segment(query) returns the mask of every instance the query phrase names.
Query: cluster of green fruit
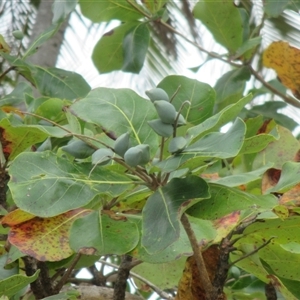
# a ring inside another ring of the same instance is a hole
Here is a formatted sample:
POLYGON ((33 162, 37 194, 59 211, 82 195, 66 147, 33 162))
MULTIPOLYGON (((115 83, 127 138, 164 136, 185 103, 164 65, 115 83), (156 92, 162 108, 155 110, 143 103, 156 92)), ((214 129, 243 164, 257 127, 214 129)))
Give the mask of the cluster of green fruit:
MULTIPOLYGON (((132 167, 135 167, 139 165, 143 166, 150 161, 150 147, 146 144, 141 144, 131 147, 130 146, 130 133, 127 132, 118 137, 115 141, 113 149, 103 148, 96 150, 91 147, 81 140, 72 141, 67 145, 62 147, 61 149, 66 152, 77 158, 83 159, 92 155, 92 164, 97 165, 103 165, 108 163, 112 158, 116 154, 123 158, 126 164, 132 167)), ((170 137, 175 131, 178 126, 181 126, 186 124, 184 117, 176 111, 174 105, 170 102, 168 94, 162 89, 158 88, 155 88, 145 92, 154 105, 158 115, 159 119, 152 120, 148 122, 149 126, 159 135, 163 137, 170 137)), ((169 148, 168 149, 170 153, 180 153, 186 146, 187 142, 185 138, 181 137, 173 137, 169 144, 169 148)))
POLYGON ((159 135, 163 137, 170 137, 173 133, 175 128, 187 124, 184 118, 181 114, 177 112, 174 106, 170 101, 168 94, 164 90, 160 88, 155 88, 145 92, 154 105, 159 117, 159 119, 152 120, 148 122, 151 128, 159 135))

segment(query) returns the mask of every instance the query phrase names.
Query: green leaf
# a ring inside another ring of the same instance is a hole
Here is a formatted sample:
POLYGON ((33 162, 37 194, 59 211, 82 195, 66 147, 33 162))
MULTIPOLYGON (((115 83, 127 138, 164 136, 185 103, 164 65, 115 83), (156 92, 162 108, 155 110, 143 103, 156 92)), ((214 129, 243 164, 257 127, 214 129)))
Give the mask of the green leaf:
POLYGON ((42 44, 43 44, 55 34, 58 30, 61 24, 61 23, 57 22, 59 23, 54 24, 47 29, 38 36, 36 40, 32 42, 32 43, 24 54, 23 53, 22 59, 24 60, 29 56, 35 53, 42 44))
POLYGON ((300 163, 294 162, 287 162, 283 164, 281 173, 280 178, 278 182, 275 186, 271 188, 266 191, 268 193, 275 193, 273 192, 283 193, 289 190, 300 182, 300 163))
POLYGON ((252 95, 250 94, 245 97, 241 99, 237 102, 226 107, 223 110, 209 118, 200 124, 190 128, 187 131, 187 139, 192 140, 196 140, 208 133, 218 129, 229 122, 236 117, 246 104, 252 100, 252 95))
POLYGON ((226 133, 215 132, 207 134, 202 138, 193 144, 185 148, 182 153, 195 154, 195 156, 208 157, 227 158, 236 156, 239 152, 243 144, 246 131, 246 126, 244 122, 238 117, 234 123, 226 133))
POLYGON ((55 0, 52 7, 53 15, 52 23, 54 24, 58 22, 62 22, 75 8, 77 4, 78 0, 67 0, 65 1, 55 0))
POLYGON ((36 109, 35 114, 56 122, 58 123, 66 118, 63 109, 66 104, 66 102, 61 99, 55 98, 49 98, 51 99, 44 100, 40 106, 36 109))
POLYGON ((32 95, 32 89, 29 83, 25 82, 19 82, 12 92, 4 96, 0 101, 0 105, 1 107, 7 105, 14 106, 25 102, 25 94, 32 95))
POLYGON ((190 176, 186 178, 174 178, 165 186, 159 189, 149 197, 143 209, 143 228, 142 245, 148 253, 156 253, 166 248, 178 239, 180 234, 180 218, 182 213, 189 207, 202 199, 209 197, 208 185, 204 180, 196 176, 190 176))
POLYGON ((103 35, 97 43, 94 48, 92 56, 93 63, 100 73, 107 73, 116 70, 121 70, 123 66, 124 57, 123 50, 123 40, 126 33, 135 25, 139 24, 136 22, 132 22, 128 23, 125 23, 118 26, 103 35))
POLYGON ((35 281, 38 277, 40 270, 37 270, 32 276, 16 275, 14 275, 6 279, 0 281, 0 295, 4 295, 8 297, 11 297, 16 294, 22 289, 26 287, 29 284, 35 281))
POLYGON ((111 0, 81 0, 79 1, 82 14, 86 17, 90 19, 93 23, 100 22, 110 21, 113 19, 117 19, 121 21, 129 21, 136 20, 144 16, 125 0, 117 0, 119 1, 111 0))
POLYGON ((278 126, 278 132, 280 136, 278 140, 276 140, 271 143, 262 151, 258 153, 254 160, 253 165, 253 169, 258 168, 266 164, 266 161, 275 163, 274 164, 273 168, 278 169, 282 169, 282 166, 288 161, 294 161, 298 152, 300 143, 299 142, 288 129, 284 128, 285 127, 278 126))
POLYGON ((104 255, 109 254, 122 255, 132 250, 137 244, 139 240, 139 234, 136 225, 124 217, 114 218, 104 214, 95 211, 90 214, 80 219, 75 220, 70 232, 70 246, 74 251, 88 254, 91 250, 93 255, 104 255))
POLYGON ((139 73, 142 68, 143 67, 149 44, 150 34, 147 24, 142 23, 132 28, 128 31, 124 37, 123 44, 123 49, 124 59, 123 63, 122 70, 126 72, 139 73))
MULTIPOLYGON (((179 223, 180 229, 180 235, 178 239, 173 243, 166 248, 160 251, 153 254, 149 254, 140 242, 137 247, 129 254, 145 262, 156 264, 159 263, 169 262, 177 259, 183 256, 189 256, 193 253, 189 239, 181 223, 179 223)), ((214 226, 212 221, 208 220, 204 220, 188 216, 189 221, 191 225, 197 239, 198 243, 204 246, 207 245, 215 239, 217 235, 217 232, 214 226)))
POLYGON ((235 187, 252 182, 256 180, 261 179, 263 173, 273 166, 273 165, 274 164, 270 163, 263 167, 255 170, 251 172, 244 173, 240 173, 235 175, 231 175, 214 180, 211 181, 211 182, 230 187, 235 187))
POLYGON ((260 195, 256 196, 256 195, 245 192, 238 189, 227 187, 216 184, 210 183, 209 186, 210 186, 211 198, 203 200, 192 207, 188 211, 189 214, 193 216, 198 218, 209 219, 217 219, 222 217, 235 211, 250 209, 257 212, 269 210, 269 211, 279 203, 276 197, 272 195, 260 195))
POLYGON ((161 88, 166 91, 170 98, 174 93, 179 88, 178 92, 172 103, 178 111, 184 101, 188 100, 192 105, 186 105, 180 113, 185 117, 186 121, 194 125, 196 125, 204 121, 208 118, 212 116, 213 112, 213 108, 215 100, 215 92, 208 84, 200 82, 194 79, 192 79, 182 76, 175 75, 171 75, 164 78, 157 86, 161 88))
POLYGON ((221 44, 231 52, 235 51, 242 45, 243 41, 243 24, 242 17, 237 7, 234 6, 231 0, 216 1, 214 0, 200 0, 196 5, 194 9, 194 14, 195 18, 199 19, 208 29, 212 34, 217 42, 221 44))
POLYGON ((37 88, 42 95, 55 98, 59 98, 71 100, 75 100, 77 98, 81 98, 87 95, 91 88, 81 75, 76 73, 56 68, 45 68, 38 66, 31 68, 32 76, 34 79, 37 88))
POLYGON ((14 126, 7 118, 0 120, 0 127, 2 138, 1 142, 2 144, 2 149, 4 154, 6 158, 9 158, 9 160, 13 160, 16 156, 31 146, 37 143, 43 142, 48 136, 46 133, 35 127, 23 125, 18 126, 14 126))
POLYGON ((268 264, 268 266, 272 269, 272 273, 283 278, 295 280, 300 278, 300 272, 298 267, 300 260, 300 254, 285 250, 284 246, 292 242, 300 244, 300 219, 298 216, 290 217, 284 220, 278 219, 270 219, 255 223, 247 227, 244 232, 244 236, 234 245, 239 248, 242 244, 253 244, 256 248, 260 246, 266 241, 273 237, 272 242, 261 249, 258 254, 261 259, 268 264))
POLYGON ((104 193, 114 197, 119 195, 132 186, 131 181, 127 177, 104 168, 98 167, 90 174, 91 168, 91 164, 73 164, 67 159, 56 157, 56 155, 50 152, 37 152, 35 153, 22 153, 14 160, 9 169, 9 173, 11 177, 9 184, 13 199, 18 207, 25 211, 41 217, 49 217, 57 215, 76 208, 79 208, 87 204, 98 194, 104 193))
POLYGON ((240 152, 240 154, 244 154, 257 153, 261 151, 267 147, 270 143, 275 141, 279 139, 280 137, 279 135, 277 126, 268 134, 263 134, 265 133, 258 134, 254 136, 246 138, 244 142, 243 146, 240 152))
POLYGON ((127 89, 120 89, 98 88, 91 91, 86 98, 76 102, 71 107, 71 111, 77 116, 85 121, 99 125, 109 131, 113 131, 116 136, 118 136, 129 131, 135 144, 149 144, 152 153, 156 152, 158 145, 158 137, 152 129, 148 126, 147 121, 156 118, 156 110, 151 102, 137 95, 134 91, 127 89))
MULTIPOLYGON (((162 290, 163 290, 177 286, 180 279, 182 275, 182 271, 184 268, 186 262, 186 258, 184 257, 177 260, 164 263, 157 264, 149 263, 144 262, 133 268, 132 271, 137 274, 148 280, 153 284, 162 290)), ((145 283, 140 283, 138 280, 134 279, 135 282, 138 286, 145 283)))
POLYGON ((284 10, 288 5, 290 1, 288 0, 279 0, 281 1, 275 0, 266 0, 264 3, 264 10, 268 17, 271 18, 275 18, 279 16, 284 10))
POLYGON ((215 86, 216 96, 216 111, 219 111, 228 105, 236 103, 243 95, 244 90, 247 82, 250 78, 251 75, 248 67, 244 67, 239 69, 230 71, 226 73, 221 77, 218 80, 215 86))
POLYGON ((254 50, 259 44, 260 46, 261 40, 262 42, 262 37, 260 36, 253 38, 245 41, 242 45, 236 52, 236 56, 239 57, 243 55, 247 52, 251 50, 254 50))

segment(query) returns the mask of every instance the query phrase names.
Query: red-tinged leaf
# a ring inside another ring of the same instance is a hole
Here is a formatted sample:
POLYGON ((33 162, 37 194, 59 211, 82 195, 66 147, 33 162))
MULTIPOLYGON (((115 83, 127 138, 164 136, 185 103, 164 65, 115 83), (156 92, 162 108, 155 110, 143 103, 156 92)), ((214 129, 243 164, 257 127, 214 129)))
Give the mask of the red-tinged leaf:
POLYGON ((8 238, 10 243, 15 246, 21 251, 41 261, 58 261, 70 256, 73 252, 69 246, 69 230, 73 222, 73 221, 90 213, 90 210, 76 209, 54 217, 48 218, 42 218, 36 217, 21 224, 12 227, 9 233, 9 237, 8 238))
POLYGON ((18 225, 19 225, 36 217, 36 216, 27 212, 23 211, 19 209, 16 209, 8 214, 2 218, 1 223, 3 226, 7 226, 12 227, 18 225))
POLYGON ((24 125, 25 126, 13 126, 8 119, 2 119, 0 123, 0 141, 2 145, 3 153, 6 159, 12 160, 19 154, 34 144, 44 141, 49 135, 37 128, 24 125))
POLYGON ((236 227, 240 219, 240 211, 235 211, 231 213, 214 221, 214 226, 217 231, 217 236, 215 239, 215 241, 219 241, 223 238, 236 227))
POLYGON ((279 201, 279 204, 287 206, 290 205, 293 207, 294 206, 300 207, 300 183, 299 183, 290 190, 288 191, 283 194, 279 201))

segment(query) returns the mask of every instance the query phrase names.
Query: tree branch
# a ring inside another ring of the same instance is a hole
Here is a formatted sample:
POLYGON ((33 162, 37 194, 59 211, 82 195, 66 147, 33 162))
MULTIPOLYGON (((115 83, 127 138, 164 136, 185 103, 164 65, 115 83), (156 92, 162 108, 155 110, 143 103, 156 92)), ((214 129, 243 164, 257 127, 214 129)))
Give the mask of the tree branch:
POLYGON ((203 288, 204 288, 207 299, 216 300, 210 297, 213 293, 213 286, 211 281, 210 280, 206 267, 202 254, 201 249, 198 244, 197 241, 196 237, 188 219, 187 215, 184 213, 181 218, 181 222, 186 232, 188 237, 194 253, 194 257, 198 268, 200 280, 203 284, 203 288))

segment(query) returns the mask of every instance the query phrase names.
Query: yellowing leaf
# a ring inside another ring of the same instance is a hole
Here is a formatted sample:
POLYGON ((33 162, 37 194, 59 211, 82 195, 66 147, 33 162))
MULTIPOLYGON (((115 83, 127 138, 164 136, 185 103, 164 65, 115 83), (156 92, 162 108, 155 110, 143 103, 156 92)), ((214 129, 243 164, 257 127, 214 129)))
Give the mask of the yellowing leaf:
POLYGON ((290 89, 293 93, 295 97, 300 98, 300 49, 291 46, 286 42, 282 41, 273 42, 263 53, 263 63, 265 67, 274 69, 283 85, 290 89))

